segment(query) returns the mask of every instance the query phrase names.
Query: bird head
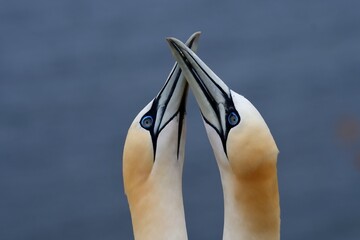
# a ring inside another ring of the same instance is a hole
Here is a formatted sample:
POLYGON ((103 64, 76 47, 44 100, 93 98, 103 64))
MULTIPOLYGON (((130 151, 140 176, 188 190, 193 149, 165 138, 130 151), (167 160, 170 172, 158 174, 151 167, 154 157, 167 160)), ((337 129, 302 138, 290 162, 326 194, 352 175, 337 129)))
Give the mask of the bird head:
POLYGON ((202 116, 209 140, 211 144, 216 158, 221 169, 235 172, 237 176, 247 176, 267 164, 275 164, 278 152, 277 147, 268 127, 263 118, 251 102, 241 95, 231 90, 201 59, 190 49, 180 41, 174 38, 168 38, 169 45, 175 58, 182 70, 198 103, 202 116))
MULTIPOLYGON (((185 114, 188 85, 184 77, 181 69, 175 64, 166 81, 157 96, 140 111, 133 121, 128 131, 123 152, 123 172, 125 191, 127 193, 133 189, 137 189, 141 188, 141 184, 153 174, 162 175, 178 161, 182 163, 183 160, 185 140, 185 114)), ((198 40, 200 33, 196 33, 191 36, 187 42, 188 46, 196 51, 198 40)))

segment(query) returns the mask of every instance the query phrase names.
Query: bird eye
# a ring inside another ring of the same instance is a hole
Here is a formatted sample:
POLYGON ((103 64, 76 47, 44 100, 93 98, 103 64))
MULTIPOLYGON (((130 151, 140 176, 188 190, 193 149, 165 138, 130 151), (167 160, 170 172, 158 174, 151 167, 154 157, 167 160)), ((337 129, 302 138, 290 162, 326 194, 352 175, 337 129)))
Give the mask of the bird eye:
POLYGON ((144 116, 141 121, 140 123, 143 128, 148 129, 153 125, 153 118, 150 116, 144 116))
POLYGON ((234 126, 238 124, 239 120, 239 115, 238 117, 237 113, 233 112, 231 112, 228 116, 227 118, 228 122, 231 126, 234 126))

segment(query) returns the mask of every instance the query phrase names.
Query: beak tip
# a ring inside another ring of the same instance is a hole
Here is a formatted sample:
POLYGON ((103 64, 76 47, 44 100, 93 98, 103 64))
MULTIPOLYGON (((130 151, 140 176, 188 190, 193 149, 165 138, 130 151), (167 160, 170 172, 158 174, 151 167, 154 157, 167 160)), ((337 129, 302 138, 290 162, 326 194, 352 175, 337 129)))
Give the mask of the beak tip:
POLYGON ((174 38, 172 37, 167 37, 166 40, 169 44, 172 44, 174 42, 174 38))
MULTIPOLYGON (((170 37, 168 38, 167 39, 167 40, 173 53, 173 54, 177 55, 177 54, 182 54, 183 51, 188 51, 186 50, 187 46, 179 40, 175 38, 170 37), (174 53, 178 53, 176 54, 174 53)), ((196 40, 197 42, 197 39, 196 40)))
POLYGON ((173 37, 167 37, 166 39, 169 44, 174 45, 179 45, 180 40, 177 39, 173 37))
POLYGON ((175 58, 176 59, 177 59, 177 55, 180 54, 183 49, 181 45, 182 43, 178 39, 171 37, 170 37, 166 38, 166 39, 170 47, 172 54, 175 58))
MULTIPOLYGON (((173 48, 178 49, 185 50, 186 48, 186 44, 184 48, 184 43, 183 43, 179 40, 173 37, 167 37, 166 40, 170 46, 172 50, 173 48)), ((196 31, 198 32, 193 33, 190 38, 191 39, 196 42, 197 42, 201 34, 201 31, 196 31)))
POLYGON ((198 31, 192 34, 194 35, 190 36, 193 38, 199 38, 200 34, 201 36, 201 31, 198 31))

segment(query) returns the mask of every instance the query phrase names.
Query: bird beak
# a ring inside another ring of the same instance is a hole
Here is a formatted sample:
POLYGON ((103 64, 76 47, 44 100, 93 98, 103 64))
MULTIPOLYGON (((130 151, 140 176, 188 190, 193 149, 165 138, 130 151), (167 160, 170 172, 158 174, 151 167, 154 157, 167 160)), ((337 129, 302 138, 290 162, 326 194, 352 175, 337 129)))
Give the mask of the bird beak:
POLYGON ((170 46, 172 53, 182 70, 194 94, 200 108, 204 121, 213 127, 218 133, 223 141, 224 147, 229 129, 226 119, 227 114, 231 111, 235 111, 230 89, 195 53, 180 41, 174 38, 168 38, 167 40, 170 46))
MULTIPOLYGON (((155 116, 154 123, 150 130, 153 142, 154 154, 156 150, 156 144, 158 135, 162 130, 173 118, 179 114, 179 130, 178 137, 180 140, 183 125, 183 121, 185 113, 186 107, 186 103, 188 88, 188 84, 184 77, 181 69, 176 62, 166 81, 164 85, 153 101, 150 109, 148 114, 155 116)), ((195 51, 197 50, 198 43, 200 32, 196 32, 190 37, 186 43, 189 47, 195 51)))

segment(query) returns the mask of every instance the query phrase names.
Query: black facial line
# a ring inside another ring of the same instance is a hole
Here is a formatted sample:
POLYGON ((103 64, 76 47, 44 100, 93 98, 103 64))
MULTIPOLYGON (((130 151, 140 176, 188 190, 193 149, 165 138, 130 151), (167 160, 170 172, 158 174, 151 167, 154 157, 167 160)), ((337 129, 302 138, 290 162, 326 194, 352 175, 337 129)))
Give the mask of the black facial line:
POLYGON ((221 140, 223 148, 224 151, 226 156, 227 156, 226 143, 226 138, 225 138, 222 130, 222 128, 220 132, 219 129, 218 129, 201 113, 202 116, 205 122, 213 128, 219 136, 221 140))
POLYGON ((186 103, 188 90, 188 86, 187 83, 184 92, 185 90, 184 96, 183 94, 182 99, 179 108, 178 113, 180 114, 179 118, 178 129, 178 134, 177 151, 177 159, 179 159, 180 146, 181 140, 181 136, 184 122, 186 111, 186 103))
MULTIPOLYGON (((219 136, 221 140, 224 152, 227 157, 227 152, 226 143, 228 135, 231 129, 237 125, 238 125, 241 120, 241 118, 234 106, 234 105, 231 94, 230 93, 230 98, 225 98, 226 100, 226 105, 225 112, 226 110, 225 118, 227 118, 228 114, 231 112, 235 112, 239 118, 239 120, 237 124, 235 125, 230 125, 225 119, 226 123, 226 129, 222 129, 222 127, 220 130, 215 127, 201 112, 203 118, 205 122, 209 125, 216 131, 219 136)), ((220 120, 219 113, 218 111, 215 111, 218 118, 218 121, 221 122, 220 120)))
MULTIPOLYGON (((158 103, 158 99, 156 97, 152 102, 151 108, 150 108, 148 112, 145 113, 141 119, 143 119, 144 116, 149 116, 149 115, 153 117, 153 123, 157 122, 156 121, 156 116, 158 103)), ((154 128, 155 124, 152 125, 152 126, 146 129, 147 130, 148 130, 151 136, 152 141, 153 145, 154 161, 155 159, 155 154, 157 142, 157 134, 155 134, 154 128)))

